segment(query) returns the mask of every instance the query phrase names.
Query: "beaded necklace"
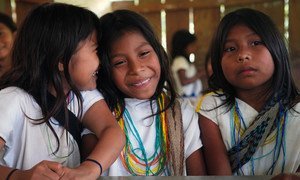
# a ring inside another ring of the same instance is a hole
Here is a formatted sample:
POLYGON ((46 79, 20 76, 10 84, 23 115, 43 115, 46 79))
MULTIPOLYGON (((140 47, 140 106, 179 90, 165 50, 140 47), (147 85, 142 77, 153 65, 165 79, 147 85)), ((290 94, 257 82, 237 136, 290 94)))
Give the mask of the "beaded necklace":
MULTIPOLYGON (((254 162, 255 160, 259 160, 268 156, 272 154, 273 160, 273 162, 271 166, 266 173, 267 175, 269 174, 273 174, 274 169, 280 154, 281 149, 282 149, 283 155, 283 161, 281 169, 281 173, 282 172, 284 171, 285 161, 285 154, 286 148, 285 143, 285 127, 287 120, 287 114, 281 104, 280 105, 279 111, 276 121, 275 119, 276 126, 274 131, 268 135, 263 145, 266 145, 274 142, 275 140, 274 147, 273 149, 272 149, 267 153, 259 157, 252 157, 251 160, 251 167, 252 175, 255 175, 255 171, 254 162)), ((231 139, 231 142, 232 146, 233 146, 240 141, 240 137, 244 134, 246 127, 246 125, 238 105, 237 101, 235 101, 234 107, 231 109, 230 114, 231 139)), ((244 174, 242 169, 241 166, 237 172, 238 175, 242 174, 243 175, 244 174)))
MULTIPOLYGON (((165 112, 160 113, 160 114, 155 116, 156 135, 155 140, 155 152, 151 155, 147 155, 146 149, 133 121, 127 109, 125 108, 123 117, 118 121, 121 128, 125 133, 126 137, 126 143, 121 153, 121 157, 122 163, 128 172, 133 175, 140 175, 144 176, 155 175, 153 176, 159 175, 166 170, 166 166, 168 147, 167 127, 166 122, 167 121, 165 112), (133 141, 137 142, 138 147, 133 147, 133 141), (130 138, 129 134, 132 134, 132 138, 130 138)), ((158 99, 157 103, 158 107, 158 111, 164 109, 164 95, 162 94, 158 99)), ((115 112, 118 117, 121 111, 119 105, 115 112)))

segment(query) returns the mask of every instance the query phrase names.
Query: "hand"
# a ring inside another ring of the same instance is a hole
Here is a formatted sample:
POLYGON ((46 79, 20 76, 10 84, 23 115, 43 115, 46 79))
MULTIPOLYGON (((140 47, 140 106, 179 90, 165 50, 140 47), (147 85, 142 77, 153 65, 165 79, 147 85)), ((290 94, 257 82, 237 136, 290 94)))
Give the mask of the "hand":
POLYGON ((64 173, 62 165, 60 163, 48 161, 44 160, 37 164, 32 168, 30 170, 20 171, 21 170, 16 171, 14 175, 11 177, 15 177, 18 179, 25 179, 38 180, 43 179, 58 180, 64 173))

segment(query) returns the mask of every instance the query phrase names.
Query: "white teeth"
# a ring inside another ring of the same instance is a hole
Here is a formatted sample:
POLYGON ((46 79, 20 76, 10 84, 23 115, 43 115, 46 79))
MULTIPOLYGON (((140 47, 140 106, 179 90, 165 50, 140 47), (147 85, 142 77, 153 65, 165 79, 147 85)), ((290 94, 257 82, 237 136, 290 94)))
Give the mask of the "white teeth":
POLYGON ((135 86, 140 86, 148 82, 149 80, 150 82, 150 78, 147 79, 139 83, 133 84, 135 86))

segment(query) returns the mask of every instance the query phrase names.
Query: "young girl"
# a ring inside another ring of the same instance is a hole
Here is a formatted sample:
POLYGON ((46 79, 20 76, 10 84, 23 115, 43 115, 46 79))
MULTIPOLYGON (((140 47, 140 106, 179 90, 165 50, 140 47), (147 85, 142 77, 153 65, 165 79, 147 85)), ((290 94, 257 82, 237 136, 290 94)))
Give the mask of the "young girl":
POLYGON ((213 74, 209 81, 211 92, 204 98, 200 111, 200 123, 205 157, 209 174, 226 175, 232 174, 239 175, 272 175, 287 172, 292 173, 299 171, 300 159, 300 130, 300 113, 299 94, 291 75, 288 52, 283 38, 275 25, 268 16, 258 11, 250 9, 240 9, 226 15, 220 23, 212 43, 211 52, 213 74))
POLYGON ((0 78, 11 66, 11 57, 10 59, 12 45, 14 40, 16 30, 17 30, 16 26, 12 19, 8 15, 1 13, 0 14, 0 78))
POLYGON ((60 179, 95 179, 114 162, 122 149, 125 141, 123 134, 102 97, 96 89, 96 82, 99 65, 99 59, 97 53, 97 31, 99 20, 95 14, 83 8, 64 4, 55 3, 40 5, 28 15, 20 29, 13 48, 12 69, 0 79, 0 85, 0 167, 0 173, 2 177, 20 179, 60 179), (80 166, 80 157, 79 152, 81 123, 92 130, 99 138, 99 142, 88 158, 80 166))
POLYGON ((205 171, 201 150, 202 144, 199 138, 200 134, 198 123, 198 116, 187 101, 179 101, 176 96, 171 80, 169 64, 168 58, 163 48, 156 37, 150 25, 146 19, 137 13, 127 10, 118 10, 100 17, 100 28, 102 32, 99 48, 101 60, 101 65, 98 85, 110 108, 114 112, 119 124, 123 130, 126 136, 126 145, 118 158, 108 170, 106 175, 119 176, 140 175, 144 176, 157 175, 203 175, 205 171))
POLYGON ((190 33, 188 30, 183 29, 176 32, 175 33, 172 38, 172 48, 171 52, 172 60, 172 65, 171 67, 178 94, 191 100, 194 105, 198 97, 203 89, 202 83, 200 79, 204 74, 196 68, 195 64, 191 62, 189 57, 191 53, 195 53, 197 46, 197 39, 195 35, 190 33))

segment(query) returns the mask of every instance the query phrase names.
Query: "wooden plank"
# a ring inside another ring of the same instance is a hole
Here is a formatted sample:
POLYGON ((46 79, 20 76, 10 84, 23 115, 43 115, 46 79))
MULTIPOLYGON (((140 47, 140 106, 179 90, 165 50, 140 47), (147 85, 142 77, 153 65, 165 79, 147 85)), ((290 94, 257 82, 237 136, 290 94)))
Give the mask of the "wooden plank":
POLYGON ((284 4, 283 0, 275 0, 271 2, 260 3, 244 4, 236 6, 226 6, 226 9, 225 14, 240 8, 250 8, 258 10, 270 16, 270 17, 278 27, 282 34, 284 33, 284 4))
POLYGON ((140 15, 142 15, 147 19, 153 28, 156 35, 161 42, 162 31, 161 26, 161 17, 160 13, 154 12, 150 12, 152 13, 144 13, 140 15))
POLYGON ((42 4, 48 2, 54 2, 54 0, 15 0, 17 4, 19 2, 25 3, 40 4, 42 4))
POLYGON ((194 9, 194 21, 195 33, 197 37, 199 45, 198 51, 195 53, 196 63, 199 66, 203 66, 205 57, 211 43, 211 40, 220 20, 220 13, 219 8, 211 8, 206 10, 200 9, 194 9))
MULTIPOLYGON (((299 0, 290 0, 289 3, 290 3, 289 24, 289 41, 292 59, 294 61, 298 61, 300 65, 300 23, 299 19, 300 15, 300 5, 299 0)), ((299 69, 298 71, 300 72, 299 69)))
POLYGON ((12 12, 11 5, 10 4, 10 0, 1 0, 0 3, 0 12, 4 13, 10 16, 11 16, 12 12))
POLYGON ((27 15, 31 9, 43 3, 48 2, 53 2, 53 0, 16 0, 16 7, 17 21, 17 25, 19 26, 27 15))
POLYGON ((189 29, 189 11, 187 10, 176 10, 178 11, 171 10, 167 10, 166 13, 166 22, 167 48, 169 53, 171 49, 171 43, 172 37, 177 30, 182 29, 189 29))
POLYGON ((139 0, 139 5, 148 5, 150 3, 155 3, 160 4, 161 2, 161 0, 139 0))
POLYGON ((224 1, 212 0, 202 0, 186 1, 182 0, 180 1, 170 1, 170 0, 163 4, 155 2, 152 2, 141 4, 137 6, 132 3, 126 3, 128 4, 117 2, 112 3, 112 8, 113 10, 118 9, 120 9, 124 8, 139 12, 155 12, 163 10, 182 10, 191 8, 204 9, 211 8, 215 8, 220 6, 220 4, 224 4, 227 6, 237 6, 250 4, 257 3, 261 3, 272 2, 275 0, 242 0, 244 1, 238 0, 228 0, 224 1))

